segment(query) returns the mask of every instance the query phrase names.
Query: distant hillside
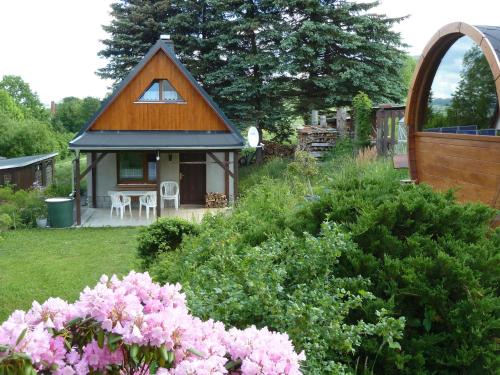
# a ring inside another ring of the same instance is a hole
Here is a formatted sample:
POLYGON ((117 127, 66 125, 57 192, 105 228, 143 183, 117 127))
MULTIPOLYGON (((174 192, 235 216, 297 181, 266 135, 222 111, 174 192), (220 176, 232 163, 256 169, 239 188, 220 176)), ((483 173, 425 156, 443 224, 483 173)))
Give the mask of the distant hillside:
POLYGON ((452 98, 435 98, 434 100, 433 98, 432 105, 435 106, 449 106, 451 103, 452 98))

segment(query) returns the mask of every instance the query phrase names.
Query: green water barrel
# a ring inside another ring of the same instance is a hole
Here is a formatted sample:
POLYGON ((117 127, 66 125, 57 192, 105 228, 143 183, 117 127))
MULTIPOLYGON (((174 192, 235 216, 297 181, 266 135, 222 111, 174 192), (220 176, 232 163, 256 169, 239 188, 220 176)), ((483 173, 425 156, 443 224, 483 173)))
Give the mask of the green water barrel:
POLYGON ((49 198, 44 201, 47 203, 48 211, 48 223, 50 227, 55 228, 63 228, 72 226, 74 221, 73 218, 73 205, 74 199, 72 198, 60 197, 62 198, 49 198))

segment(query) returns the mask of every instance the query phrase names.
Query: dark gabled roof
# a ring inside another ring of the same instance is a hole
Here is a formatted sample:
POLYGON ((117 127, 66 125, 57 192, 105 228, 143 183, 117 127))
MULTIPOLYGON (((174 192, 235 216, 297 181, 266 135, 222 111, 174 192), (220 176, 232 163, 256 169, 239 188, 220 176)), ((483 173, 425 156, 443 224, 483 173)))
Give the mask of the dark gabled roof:
MULTIPOLYGON (((80 131, 75 138, 69 144, 70 148, 78 148, 76 142, 81 135, 91 133, 87 132, 99 117, 113 102, 158 51, 162 50, 180 70, 193 86, 201 95, 224 123, 241 142, 243 144, 244 140, 237 128, 229 119, 192 75, 176 56, 173 47, 173 43, 169 40, 159 39, 151 48, 143 58, 129 73, 120 83, 108 99, 104 101, 100 108, 95 114, 80 131)), ((170 132, 167 130, 164 132, 170 132)))
POLYGON ((241 149, 243 146, 243 140, 234 133, 220 132, 188 131, 91 131, 80 135, 72 141, 73 148, 81 150, 172 150, 197 149, 241 149))
POLYGON ((16 168, 24 167, 29 165, 49 159, 54 157, 59 154, 56 151, 55 153, 27 156, 20 157, 7 159, 0 159, 0 170, 16 168))

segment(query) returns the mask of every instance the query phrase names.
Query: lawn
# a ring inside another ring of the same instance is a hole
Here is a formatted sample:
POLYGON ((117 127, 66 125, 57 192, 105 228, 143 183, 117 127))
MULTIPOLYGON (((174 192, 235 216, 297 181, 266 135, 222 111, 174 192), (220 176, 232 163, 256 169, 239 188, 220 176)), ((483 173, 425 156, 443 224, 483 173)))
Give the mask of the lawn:
POLYGON ((53 295, 73 302, 79 295, 79 292, 87 285, 94 285, 103 273, 122 275, 137 267, 138 263, 135 253, 137 228, 83 228, 77 229, 43 230, 21 230, 2 233, 0 239, 0 323, 14 310, 29 308, 33 300, 44 301, 53 295))

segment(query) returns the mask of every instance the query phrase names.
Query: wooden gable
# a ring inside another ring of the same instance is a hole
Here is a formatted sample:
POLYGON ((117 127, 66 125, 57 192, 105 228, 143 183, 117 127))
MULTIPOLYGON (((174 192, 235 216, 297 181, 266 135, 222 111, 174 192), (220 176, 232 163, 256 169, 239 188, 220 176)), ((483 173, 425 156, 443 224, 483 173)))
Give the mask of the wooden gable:
POLYGON ((206 100, 165 52, 160 49, 146 64, 129 83, 96 119, 89 130, 139 130, 192 131, 231 131, 224 122, 206 100), (155 79, 167 79, 186 103, 156 103, 138 102, 139 98, 155 79))

